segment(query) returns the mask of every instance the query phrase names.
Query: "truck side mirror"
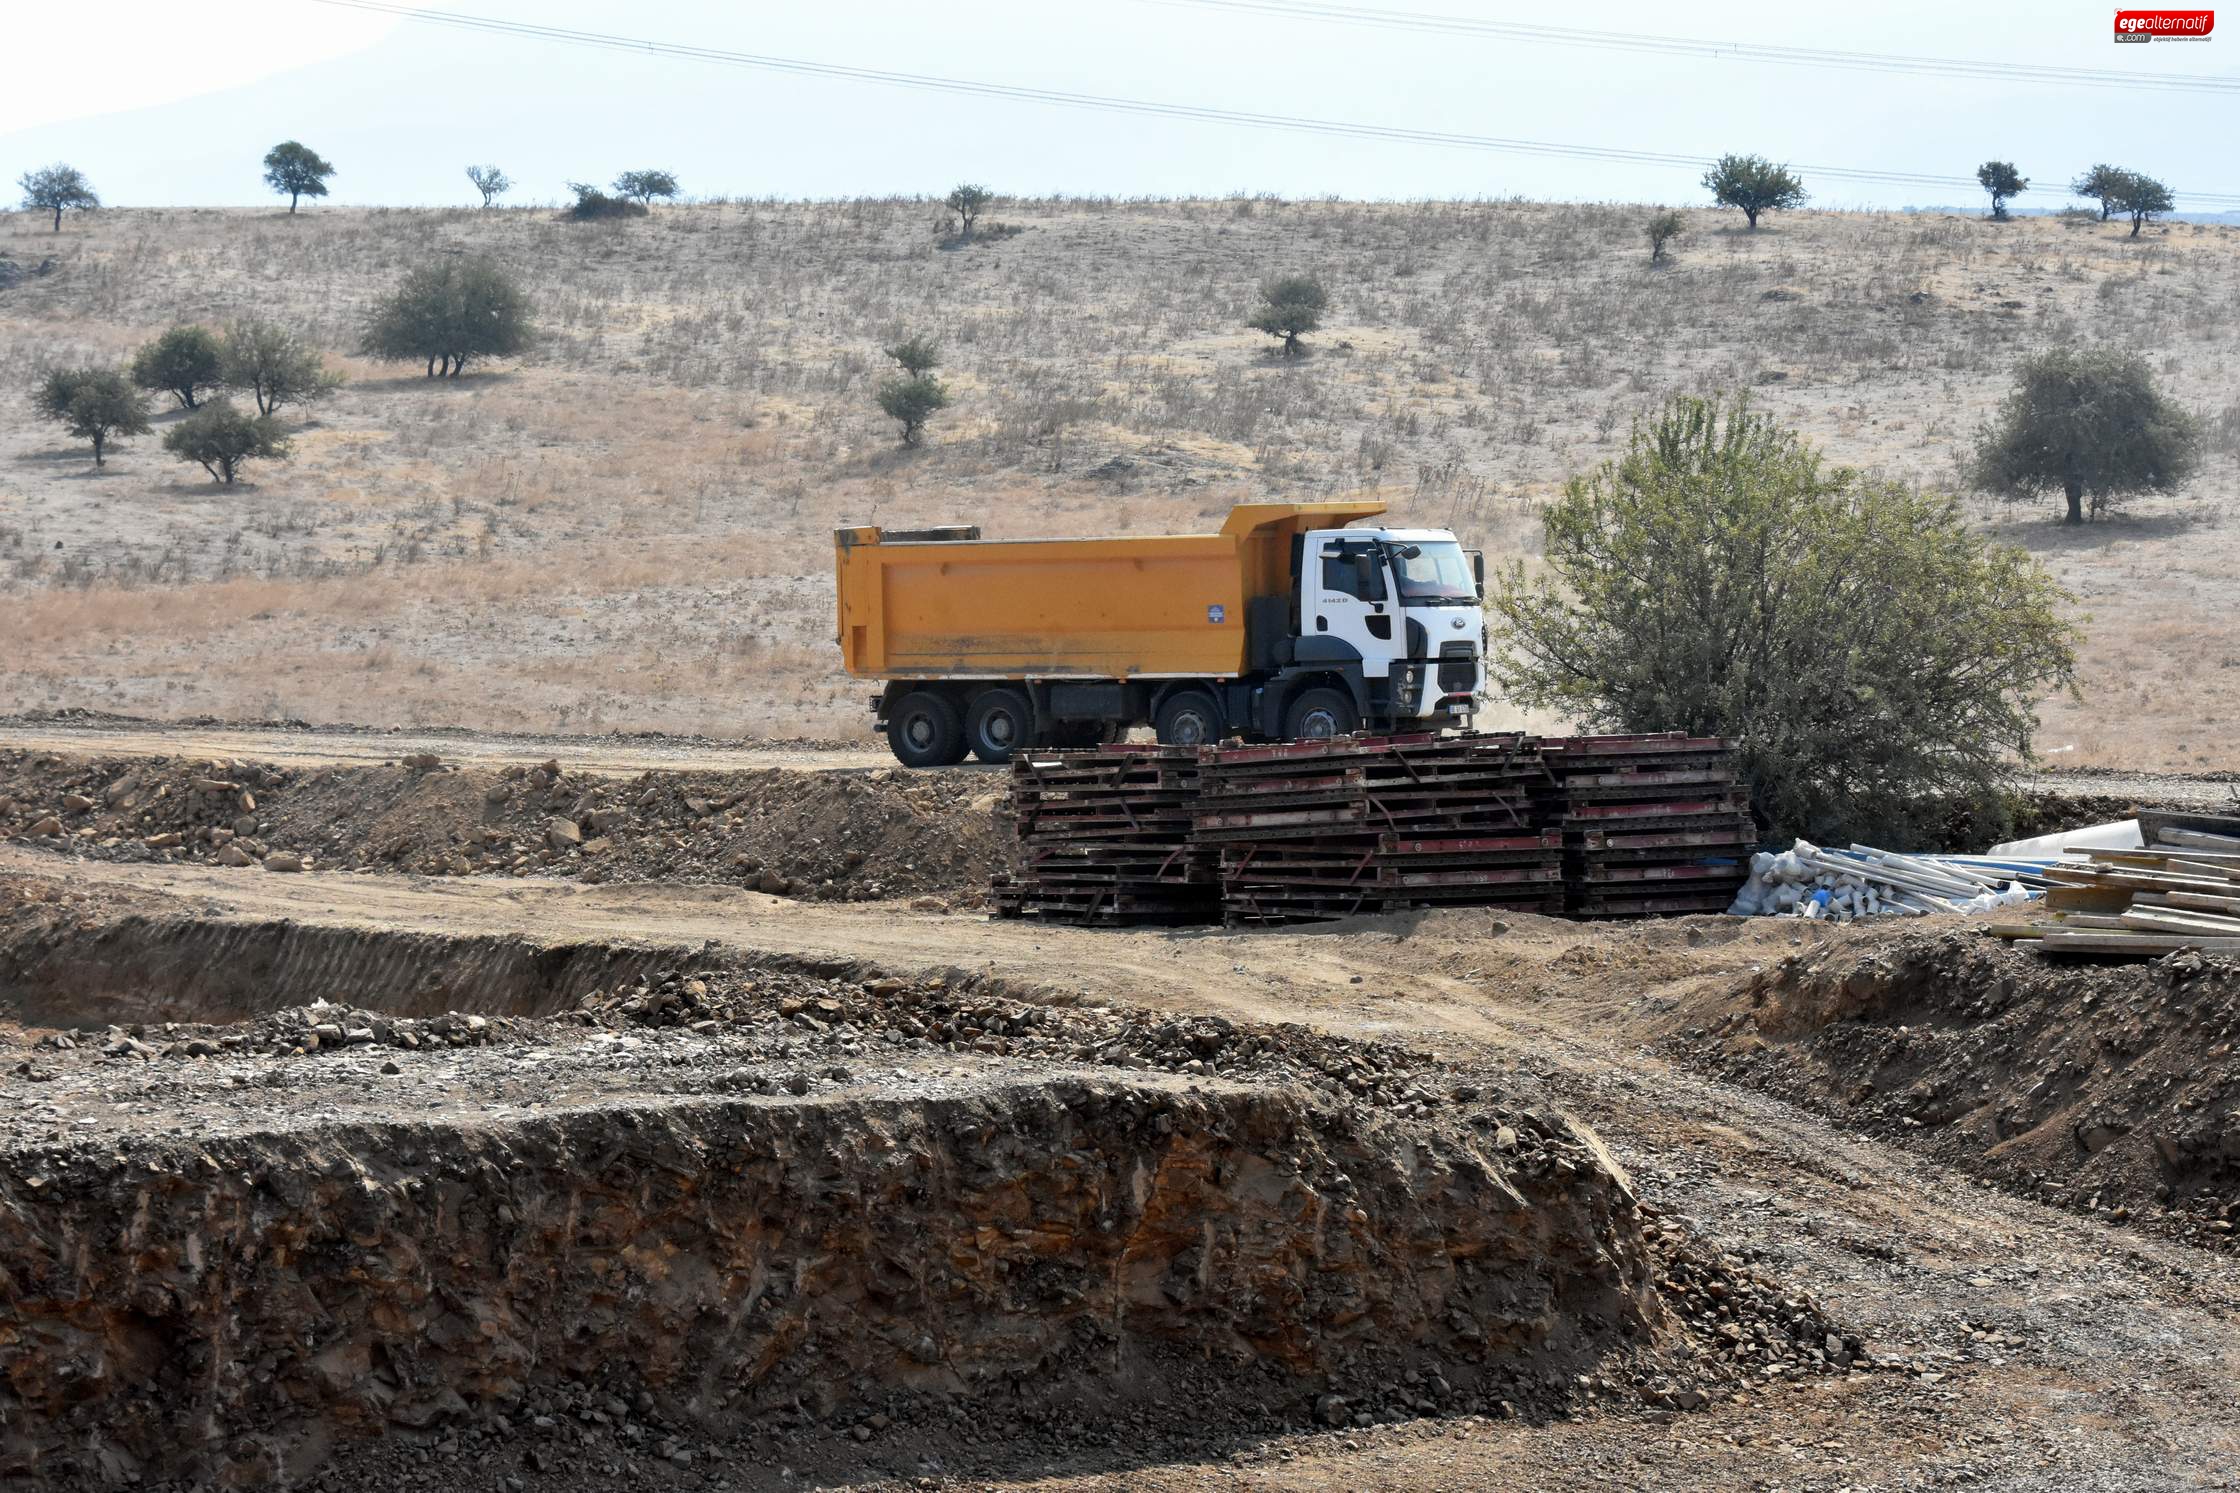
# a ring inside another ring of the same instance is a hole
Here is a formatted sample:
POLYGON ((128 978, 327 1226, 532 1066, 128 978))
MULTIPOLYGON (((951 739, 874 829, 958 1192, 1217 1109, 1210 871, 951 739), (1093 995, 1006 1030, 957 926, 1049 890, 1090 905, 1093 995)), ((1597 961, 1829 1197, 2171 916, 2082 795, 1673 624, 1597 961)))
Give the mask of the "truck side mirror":
POLYGON ((1481 597, 1483 596, 1485 584, 1485 564, 1483 551, 1473 550, 1468 552, 1474 577, 1481 597))

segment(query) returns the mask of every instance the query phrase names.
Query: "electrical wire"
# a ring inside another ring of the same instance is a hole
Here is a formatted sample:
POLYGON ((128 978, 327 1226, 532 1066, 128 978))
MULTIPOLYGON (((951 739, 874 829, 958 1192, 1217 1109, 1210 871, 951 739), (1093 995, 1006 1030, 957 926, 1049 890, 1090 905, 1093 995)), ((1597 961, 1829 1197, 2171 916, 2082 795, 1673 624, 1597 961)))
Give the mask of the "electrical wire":
POLYGON ((1152 3, 1361 26, 1534 43, 1751 62, 2028 83, 2240 95, 2240 74, 2154 73, 2057 65, 1942 58, 1638 33, 1612 32, 1333 3, 1322 0, 1148 0, 1152 3))
MULTIPOLYGON (((1372 124, 1133 99, 797 59, 414 7, 383 0, 312 0, 325 5, 387 15, 485 33, 817 77, 1176 120, 1229 124, 1350 138, 1700 171, 1715 163, 1711 157, 1372 124)), ((1795 171, 1837 181, 1978 190, 1974 177, 1835 166, 1797 165, 1795 171)), ((2187 193, 2189 200, 2240 203, 2240 194, 2187 193)))

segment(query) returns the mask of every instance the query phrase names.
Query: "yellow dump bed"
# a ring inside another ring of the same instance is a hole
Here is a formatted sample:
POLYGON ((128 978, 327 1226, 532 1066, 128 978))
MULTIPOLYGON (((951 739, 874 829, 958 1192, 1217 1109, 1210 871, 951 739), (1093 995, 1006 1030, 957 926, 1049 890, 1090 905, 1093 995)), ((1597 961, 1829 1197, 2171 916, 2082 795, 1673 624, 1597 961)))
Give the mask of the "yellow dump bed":
POLYGON ((1385 511, 1374 503, 1239 504, 1216 535, 985 541, 968 529, 889 534, 876 527, 840 529, 835 534, 840 648, 849 674, 869 678, 1038 678, 1221 677, 1245 671, 1247 599, 1290 592, 1290 539, 1305 530, 1335 528, 1385 511))

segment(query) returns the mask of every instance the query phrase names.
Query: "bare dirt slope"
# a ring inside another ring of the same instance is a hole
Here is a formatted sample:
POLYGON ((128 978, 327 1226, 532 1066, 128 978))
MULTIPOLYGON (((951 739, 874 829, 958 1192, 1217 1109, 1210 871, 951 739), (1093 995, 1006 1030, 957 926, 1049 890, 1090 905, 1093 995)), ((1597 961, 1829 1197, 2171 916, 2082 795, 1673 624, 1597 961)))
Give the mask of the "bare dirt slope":
MULTIPOLYGON (((194 917, 579 941, 600 936, 687 950, 708 946, 920 977, 993 979, 1049 1002, 1134 1004, 1255 1021, 1305 1021, 1335 1036, 1413 1047, 1538 1086, 1602 1135, 1655 1209, 1819 1298, 1906 1371, 1748 1391, 1668 1422, 1616 1403, 1543 1427, 1461 1417, 1363 1429, 1205 1440, 1150 1419, 1123 1446, 1061 1449, 999 1433, 907 1446, 816 1442, 816 1478, 911 1486, 921 1475, 998 1487, 1194 1488, 1236 1477, 1281 1488, 1775 1488, 1804 1490, 2213 1486, 2240 1473, 2225 1429, 2238 1409, 2226 1368, 2240 1345, 2240 1275, 2231 1258, 2000 1193, 1919 1154, 1662 1056, 1658 1036, 1697 1020, 1717 987, 1747 991, 1751 973, 1827 936, 1780 924, 1695 921, 1614 930, 1466 912, 1281 934, 1087 933, 883 908, 809 905, 732 890, 397 878, 87 864, 70 873, 87 915, 120 898, 147 917, 192 908, 194 917)), ((605 1486, 672 1486, 674 1471, 617 1460, 605 1486)), ((45 877, 53 857, 0 848, 0 874, 45 877)), ((785 1486, 773 1468, 722 1467, 733 1487, 785 1486)))
POLYGON ((2182 770, 2220 767, 2240 698, 2228 627, 2236 545, 2230 510, 2240 429, 2227 369, 2240 271, 2240 229, 2171 224, 2130 240, 2122 224, 1798 212, 1751 233, 1694 210, 1676 264, 1648 266, 1636 207, 1505 202, 1364 204, 1249 201, 1016 201, 996 208, 1018 235, 948 251, 927 202, 705 203, 611 225, 562 225, 543 210, 102 211, 53 234, 17 215, 0 222, 0 252, 26 272, 0 295, 0 637, 0 696, 34 707, 548 731, 654 729, 729 738, 861 734, 862 689, 832 671, 829 534, 838 523, 979 522, 993 535, 1210 528, 1237 498, 1380 492, 1406 521, 1450 525, 1495 556, 1531 556, 1540 500, 1622 446, 1631 419, 1677 391, 1740 387, 1843 460, 1942 485, 2025 351, 2121 328, 2212 427, 2212 455, 2192 494, 2074 534, 2040 511, 1979 508, 1978 520, 2045 558, 2094 617, 2079 700, 2050 703, 2044 743, 2077 762, 2182 770), (50 364, 117 360, 168 325, 254 314, 297 325, 352 381, 332 403, 287 414, 297 455, 228 489, 161 453, 156 435, 124 444, 99 472, 16 394, 50 364), (365 309, 412 262, 457 251, 495 254, 527 280, 546 335, 527 360, 438 382, 350 356, 365 309), (889 344, 912 330, 940 335, 956 400, 921 451, 903 452, 870 398, 889 344), (1243 323, 1263 278, 1300 269, 1320 275, 1334 302, 1309 358, 1283 359, 1243 323))

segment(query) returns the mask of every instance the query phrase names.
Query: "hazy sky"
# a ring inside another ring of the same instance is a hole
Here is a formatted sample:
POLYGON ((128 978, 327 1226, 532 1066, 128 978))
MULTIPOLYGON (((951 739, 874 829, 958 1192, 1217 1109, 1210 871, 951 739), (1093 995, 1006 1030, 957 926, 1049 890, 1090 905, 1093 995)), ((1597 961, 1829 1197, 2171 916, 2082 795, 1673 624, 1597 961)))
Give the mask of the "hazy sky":
MULTIPOLYGON (((274 141, 298 137, 337 163, 333 202, 423 204, 475 201, 461 168, 496 161, 520 183, 512 201, 556 200, 569 179, 605 181, 630 166, 674 169, 689 194, 792 197, 938 191, 968 177, 1016 193, 1213 194, 1239 190, 1355 197, 1528 197, 1700 202, 1695 170, 1310 135, 937 93, 458 30, 294 0, 111 0, 98 8, 98 35, 67 5, 14 6, 6 28, 16 65, 0 95, 0 179, 57 159, 76 164, 111 205, 264 203, 258 160, 274 141)), ((1699 156, 1748 149, 1797 163, 1964 176, 1995 155, 2050 184, 2099 159, 2149 169, 2177 189, 2240 194, 2240 95, 1960 79, 1634 53, 1241 13, 1168 0, 733 0, 642 0, 627 6, 576 0, 452 0, 429 8, 804 60, 1228 109, 1699 156)), ((2234 79, 2240 22, 2208 43, 2113 44, 2108 3, 1673 4, 1628 0, 1565 8, 1450 0, 1353 0, 1368 8, 1718 40, 2234 79)), ((1812 180, 1815 204, 1889 206, 1973 201, 1969 189, 1812 180)))

